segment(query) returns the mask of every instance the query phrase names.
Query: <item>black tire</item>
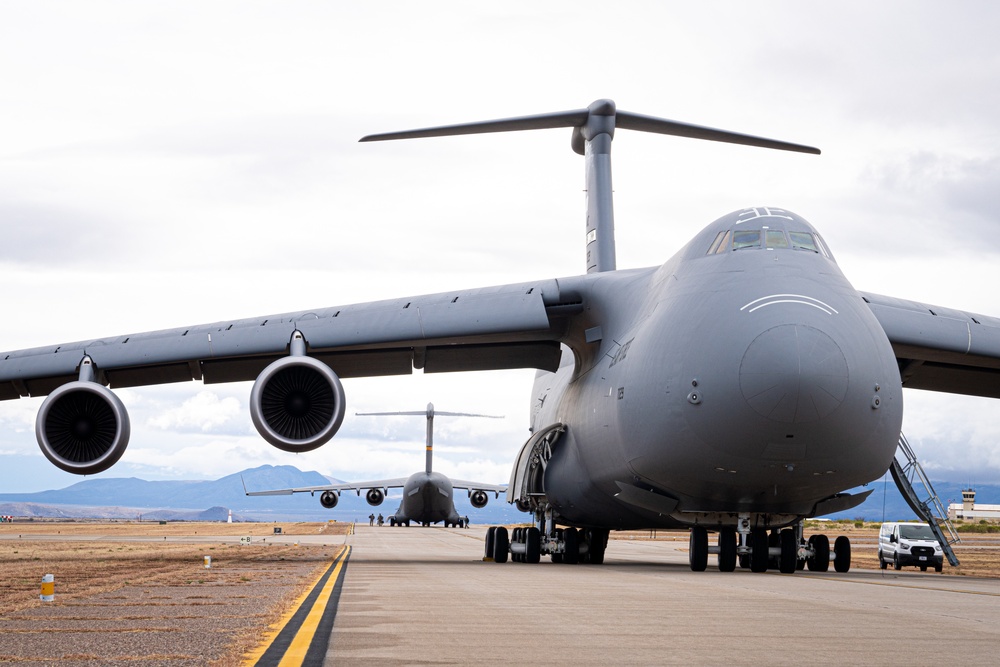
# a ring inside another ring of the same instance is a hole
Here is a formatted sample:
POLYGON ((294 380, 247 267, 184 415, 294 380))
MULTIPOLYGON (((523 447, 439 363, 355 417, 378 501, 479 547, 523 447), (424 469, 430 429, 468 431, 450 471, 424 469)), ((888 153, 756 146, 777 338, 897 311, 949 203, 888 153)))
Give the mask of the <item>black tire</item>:
POLYGON ((745 569, 750 569, 750 556, 746 554, 742 554, 738 556, 738 561, 740 568, 745 569))
POLYGON ((898 571, 901 570, 902 566, 899 562, 897 554, 894 554, 893 559, 893 566, 894 570, 898 571))
POLYGON ((888 565, 887 561, 884 560, 881 550, 878 550, 878 557, 880 569, 884 570, 887 569, 888 565))
POLYGON ((781 531, 779 535, 780 547, 781 552, 779 558, 779 572, 789 574, 796 572, 798 546, 794 530, 787 528, 781 531))
POLYGON ((941 573, 943 570, 943 564, 937 564, 934 569, 936 573, 941 573))
POLYGON ((494 548, 496 527, 491 526, 487 530, 485 540, 484 560, 492 560, 494 555, 494 548))
POLYGON ((731 572, 735 570, 737 562, 737 539, 735 530, 729 529, 722 529, 718 535, 718 546, 719 550, 718 559, 718 566, 720 571, 727 572, 731 572))
POLYGON ((920 571, 922 572, 926 572, 927 570, 927 566, 925 565, 921 565, 920 567, 920 571))
POLYGON ((494 561, 497 563, 503 563, 507 562, 509 553, 509 540, 507 528, 502 526, 496 529, 494 544, 494 561))
POLYGON ((579 534, 576 528, 567 528, 564 532, 564 540, 565 550, 563 556, 563 562, 567 564, 575 564, 579 563, 580 556, 579 551, 579 534))
POLYGON ((825 535, 814 535, 809 538, 809 544, 815 554, 807 559, 807 566, 810 571, 821 572, 827 572, 829 568, 830 553, 829 548, 829 538, 825 535))
POLYGON ((707 530, 701 526, 695 526, 691 528, 689 538, 689 564, 692 571, 701 572, 706 570, 708 557, 708 539, 707 530))
POLYGON ((603 564, 608 540, 609 531, 601 529, 593 529, 588 532, 589 562, 596 565, 603 564))
POLYGON ((835 571, 839 573, 846 573, 850 570, 851 560, 851 547, 849 537, 842 535, 836 538, 834 546, 834 554, 835 552, 834 565, 835 571))
POLYGON ((769 546, 768 535, 766 529, 760 528, 752 529, 751 536, 751 547, 750 568, 752 572, 764 572, 768 569, 769 554, 768 550, 769 546))
MULTIPOLYGON (((510 539, 511 544, 518 544, 522 542, 521 536, 522 528, 520 527, 512 529, 510 539)), ((522 562, 521 554, 513 550, 510 552, 510 558, 511 562, 522 562)))
POLYGON ((540 562, 540 530, 536 527, 530 527, 524 533, 525 552, 523 556, 523 562, 534 564, 540 562))

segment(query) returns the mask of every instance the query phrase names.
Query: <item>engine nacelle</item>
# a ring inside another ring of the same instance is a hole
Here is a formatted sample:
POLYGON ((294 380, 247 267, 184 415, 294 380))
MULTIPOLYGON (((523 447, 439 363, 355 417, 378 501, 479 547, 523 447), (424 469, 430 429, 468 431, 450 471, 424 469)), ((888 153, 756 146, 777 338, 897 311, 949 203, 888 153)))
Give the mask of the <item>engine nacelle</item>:
POLYGON ((337 493, 330 490, 326 490, 321 493, 320 502, 323 507, 327 509, 333 509, 338 503, 339 497, 337 493))
POLYGON ((258 377, 251 391, 250 410, 253 423, 258 432, 268 443, 282 450, 295 453, 313 450, 329 441, 341 426, 345 413, 345 394, 338 376, 324 362, 302 355, 281 358, 267 366, 258 377))
POLYGON ((484 491, 480 490, 476 490, 471 492, 469 496, 470 504, 475 508, 480 509, 486 506, 488 501, 488 494, 484 491))
POLYGON ((368 490, 366 494, 366 499, 369 505, 376 506, 380 505, 384 499, 384 492, 380 489, 373 488, 368 490))
POLYGON ((102 384, 89 381, 74 381, 60 386, 48 395, 39 409, 35 424, 36 438, 43 453, 54 465, 67 472, 84 475, 98 473, 108 469, 121 458, 127 446, 130 435, 130 422, 127 411, 118 397, 102 384))

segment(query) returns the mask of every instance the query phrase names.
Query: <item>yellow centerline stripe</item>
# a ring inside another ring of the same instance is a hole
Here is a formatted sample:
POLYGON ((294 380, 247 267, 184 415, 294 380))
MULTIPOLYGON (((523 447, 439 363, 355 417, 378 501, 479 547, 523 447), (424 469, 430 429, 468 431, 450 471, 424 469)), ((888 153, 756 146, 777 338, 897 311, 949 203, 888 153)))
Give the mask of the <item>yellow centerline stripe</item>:
POLYGON ((305 659, 306 655, 315 635, 318 625, 322 618, 331 594, 339 579, 340 574, 350 550, 351 546, 344 546, 345 551, 327 581, 306 618, 303 622, 277 667, 300 667, 305 659))
MULTIPOLYGON (((258 648, 251 653, 246 654, 241 665, 245 667, 251 667, 257 663, 283 629, 297 612, 319 582, 327 572, 328 568, 324 567, 318 576, 307 586, 305 590, 294 602, 289 609, 278 622, 272 625, 268 631, 264 634, 264 638, 258 648)), ((331 561, 334 562, 344 554, 349 547, 343 545, 331 561)), ((336 573, 339 575, 339 564, 336 573)), ((335 578, 331 574, 331 579, 335 578)))

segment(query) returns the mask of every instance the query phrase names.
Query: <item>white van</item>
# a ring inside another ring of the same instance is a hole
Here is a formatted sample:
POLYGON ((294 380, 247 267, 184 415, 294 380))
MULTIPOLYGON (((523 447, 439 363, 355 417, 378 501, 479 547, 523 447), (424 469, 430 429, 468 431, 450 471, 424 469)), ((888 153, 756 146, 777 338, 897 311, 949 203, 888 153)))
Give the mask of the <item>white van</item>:
POLYGON ((936 572, 941 572, 943 567, 943 551, 929 525, 925 523, 889 522, 882 524, 879 535, 878 555, 880 567, 885 570, 890 562, 896 571, 905 566, 913 565, 920 567, 921 571, 926 571, 929 566, 933 566, 936 572))

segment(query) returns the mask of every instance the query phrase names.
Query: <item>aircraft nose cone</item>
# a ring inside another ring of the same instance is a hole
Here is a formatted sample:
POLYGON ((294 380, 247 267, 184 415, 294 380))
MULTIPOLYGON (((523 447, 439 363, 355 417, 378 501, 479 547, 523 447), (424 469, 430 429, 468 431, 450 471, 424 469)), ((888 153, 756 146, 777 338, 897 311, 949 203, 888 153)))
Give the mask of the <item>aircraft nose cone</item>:
POLYGON ((785 324, 766 330, 752 341, 745 353, 740 366, 740 388, 745 399, 753 410, 771 420, 789 423, 801 423, 819 420, 834 411, 843 401, 847 391, 849 379, 848 364, 841 349, 831 337, 817 329, 799 324, 785 324))

